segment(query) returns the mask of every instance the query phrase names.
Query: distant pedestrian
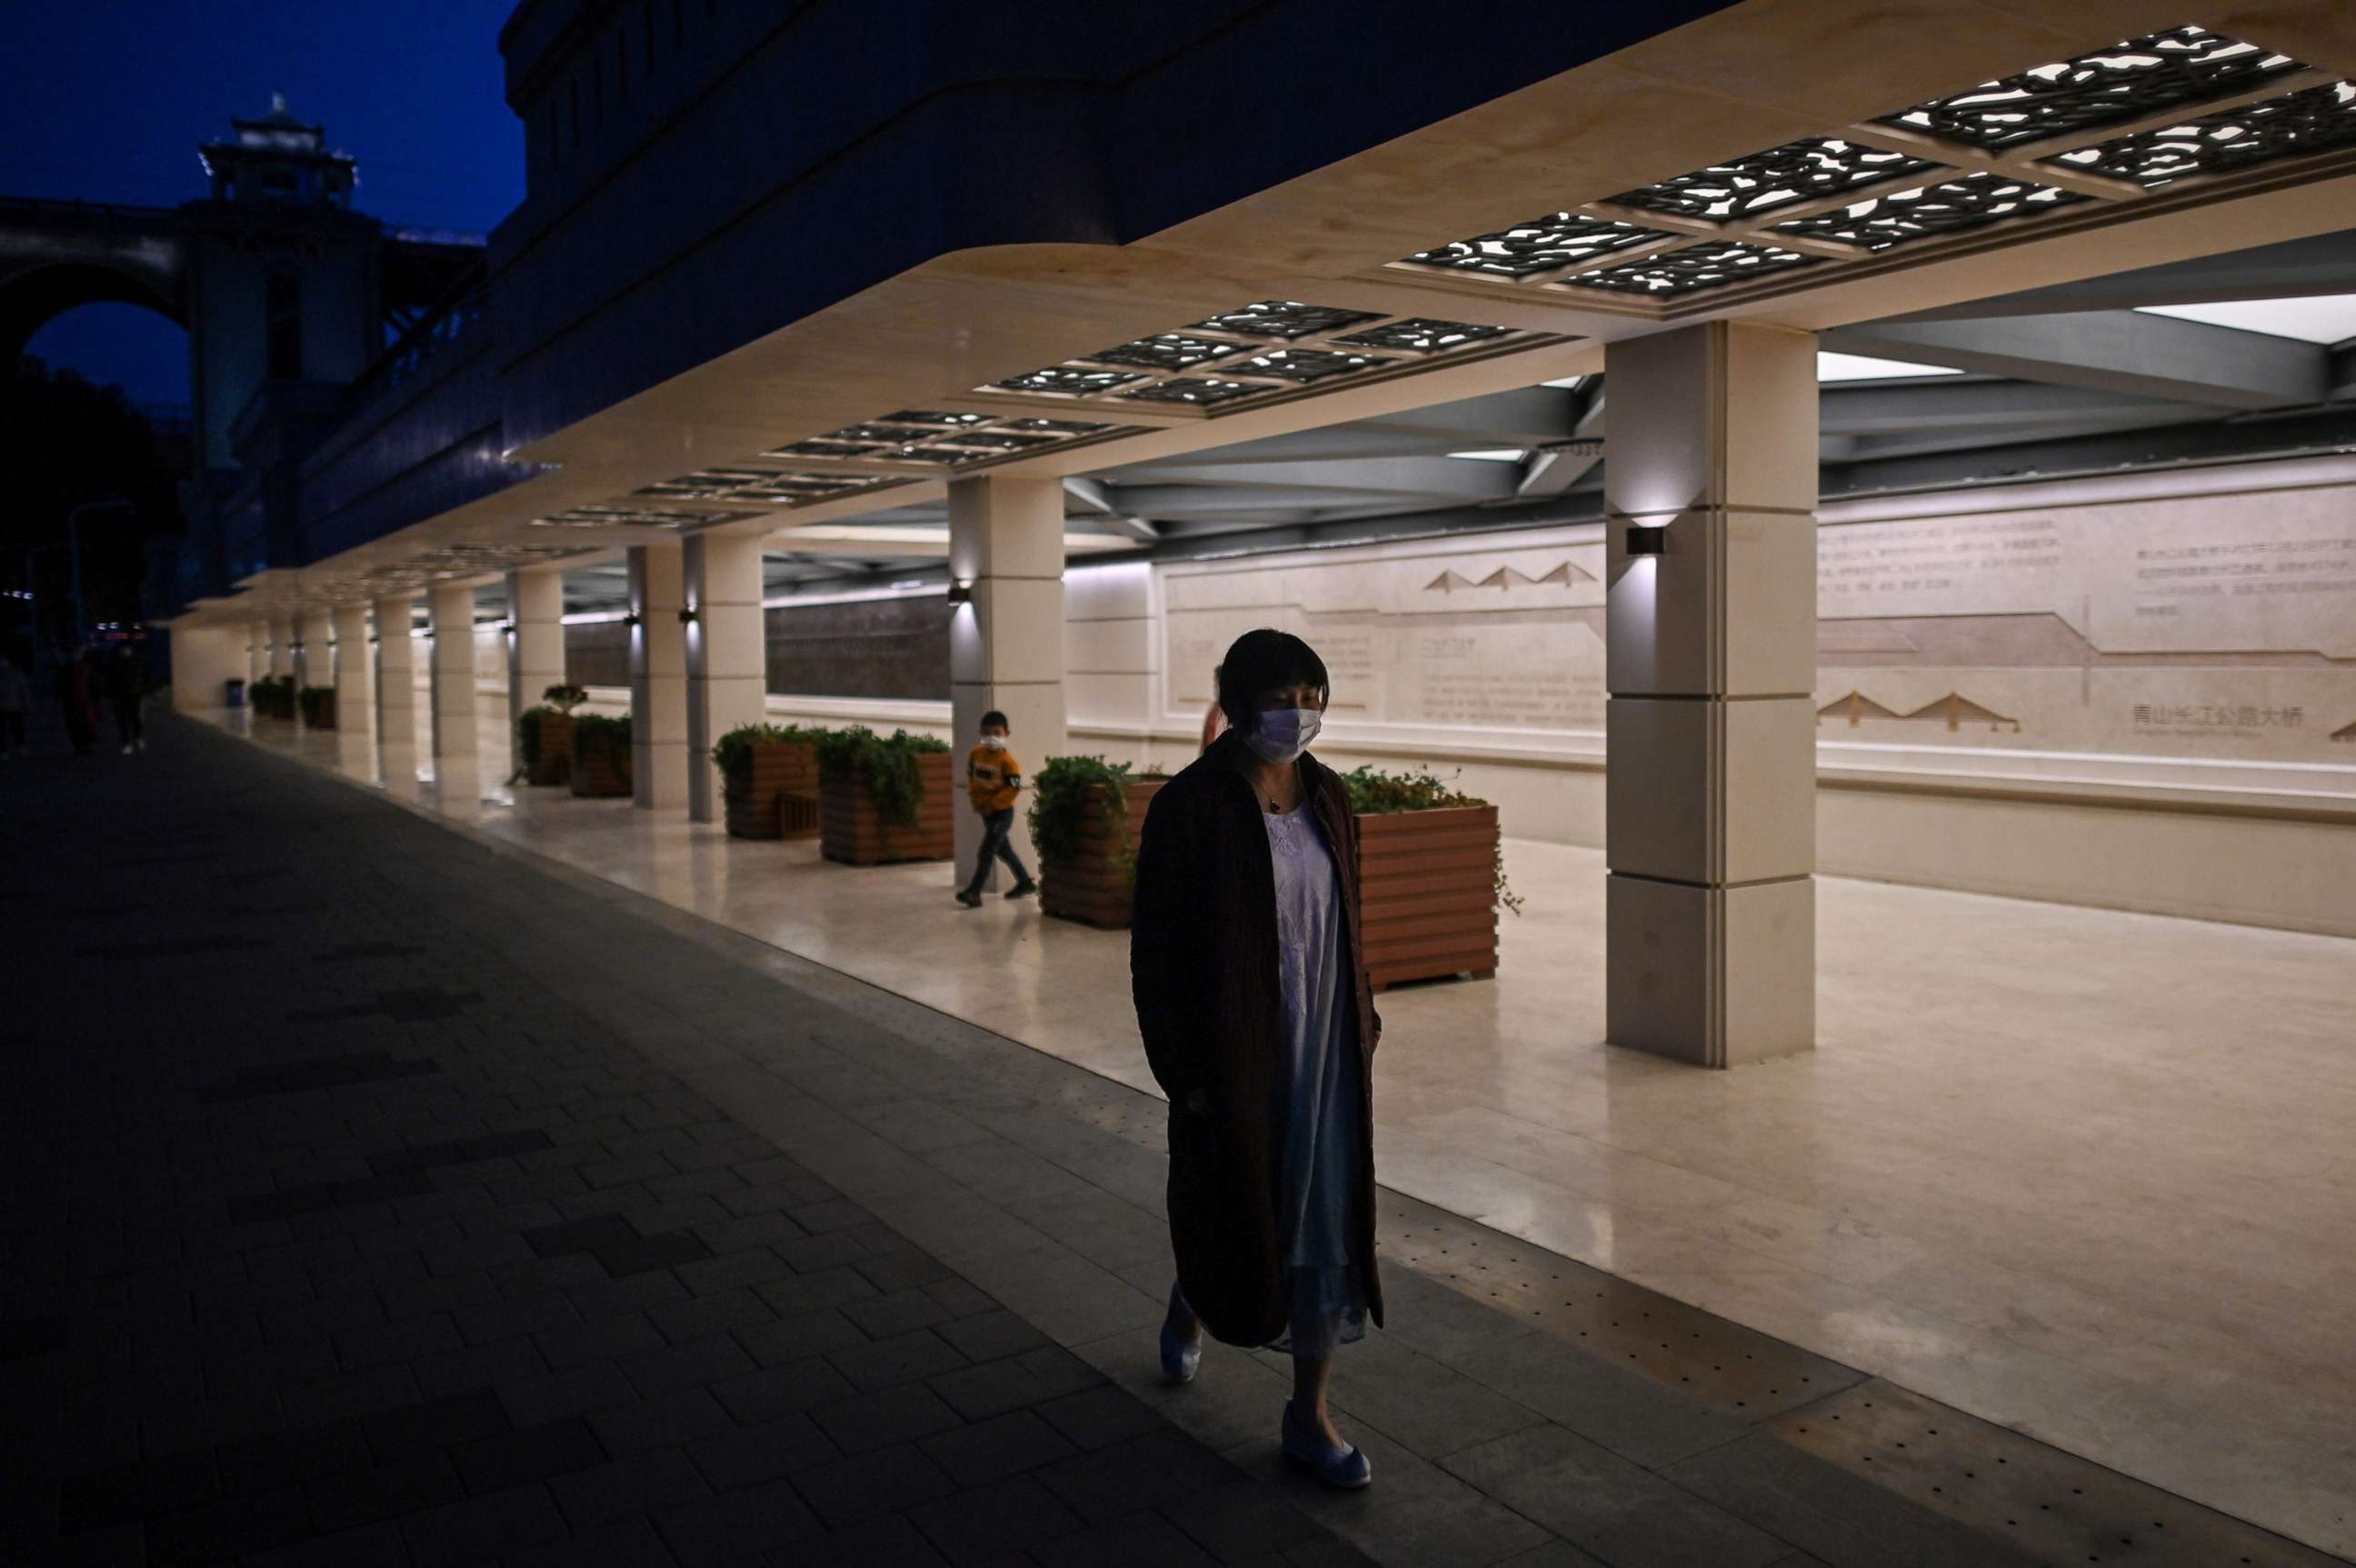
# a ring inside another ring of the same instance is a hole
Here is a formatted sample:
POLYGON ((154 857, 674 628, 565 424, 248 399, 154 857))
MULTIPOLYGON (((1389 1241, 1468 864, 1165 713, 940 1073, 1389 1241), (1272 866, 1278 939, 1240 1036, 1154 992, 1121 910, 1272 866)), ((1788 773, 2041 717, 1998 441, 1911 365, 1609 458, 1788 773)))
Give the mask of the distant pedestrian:
POLYGON ((77 648, 59 668, 55 680, 56 695, 75 756, 89 756, 98 733, 98 676, 88 647, 77 648))
POLYGON ((1231 727, 1156 795, 1144 822, 1136 870, 1131 961, 1135 1010, 1151 1069, 1170 1100, 1168 1212, 1178 1273, 1160 1338, 1163 1376, 1174 1383, 1194 1378, 1205 1330, 1227 1344, 1290 1349, 1294 1390, 1281 1420, 1282 1452, 1337 1487, 1364 1487, 1372 1477, 1365 1456, 1335 1430, 1325 1399, 1333 1353, 1383 1318, 1375 1251, 1370 1060, 1382 1029, 1361 955, 1356 827, 1341 779, 1307 752, 1331 696, 1327 671, 1312 649, 1290 633, 1260 628, 1238 639, 1219 668, 1219 704, 1231 727))
POLYGON ((4 654, 0 654, 0 758, 13 757, 25 750, 26 723, 31 702, 31 685, 27 673, 4 654))
POLYGON ((104 672, 106 691, 112 709, 117 734, 123 755, 145 751, 143 708, 145 695, 145 672, 135 649, 125 643, 109 658, 104 672))
POLYGON ((1022 767, 1007 746, 1010 728, 1005 714, 994 710, 982 714, 978 743, 969 755, 966 778, 969 802, 983 821, 984 830, 972 876, 957 896, 958 902, 969 908, 981 905, 981 890, 996 860, 1002 860, 1017 880, 1005 897, 1022 898, 1035 893, 1036 886, 1010 842, 1017 798, 1022 785, 1022 767))

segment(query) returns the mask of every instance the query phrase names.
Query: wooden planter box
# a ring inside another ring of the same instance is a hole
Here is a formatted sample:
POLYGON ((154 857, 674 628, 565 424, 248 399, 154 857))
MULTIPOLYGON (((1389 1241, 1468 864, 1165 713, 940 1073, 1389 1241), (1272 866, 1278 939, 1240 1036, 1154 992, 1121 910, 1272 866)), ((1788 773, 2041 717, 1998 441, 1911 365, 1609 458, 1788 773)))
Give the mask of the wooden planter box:
POLYGON ((1497 811, 1493 805, 1359 816, 1361 918, 1365 963, 1376 991, 1407 981, 1462 974, 1489 979, 1498 964, 1494 865, 1501 838, 1497 811))
POLYGON ((1127 787, 1126 814, 1118 837, 1095 814, 1104 798, 1101 785, 1090 790, 1091 821, 1081 835, 1078 854, 1070 862, 1042 862, 1040 902, 1044 914, 1109 929, 1126 929, 1131 924, 1134 859, 1151 800, 1167 779, 1131 780, 1127 787))
POLYGON ((618 760, 602 748, 571 757, 569 779, 572 795, 584 798, 629 797, 633 792, 633 781, 629 753, 625 751, 618 760))
POLYGON ((724 796, 726 832, 733 836, 750 839, 808 838, 818 833, 817 812, 812 810, 819 787, 814 747, 807 742, 769 742, 755 743, 741 777, 728 776, 724 796), (800 797, 800 810, 786 801, 786 796, 800 797))
POLYGON ((822 856, 851 865, 950 858, 954 855, 953 825, 957 802, 949 752, 919 754, 924 792, 916 824, 912 828, 887 827, 878 817, 863 776, 829 777, 821 781, 819 811, 822 856))
POLYGON ((525 776, 529 784, 539 786, 562 786, 571 780, 573 724, 571 715, 552 713, 542 715, 539 725, 537 750, 525 776))

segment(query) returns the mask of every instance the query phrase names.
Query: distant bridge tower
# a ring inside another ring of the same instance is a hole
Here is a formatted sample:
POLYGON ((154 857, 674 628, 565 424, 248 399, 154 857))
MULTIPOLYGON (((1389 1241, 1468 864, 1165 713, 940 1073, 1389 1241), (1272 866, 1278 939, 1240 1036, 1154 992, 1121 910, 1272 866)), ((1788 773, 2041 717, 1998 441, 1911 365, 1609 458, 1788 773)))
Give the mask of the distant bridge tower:
POLYGON ((354 209, 355 160, 328 147, 323 126, 298 120, 278 96, 262 117, 232 119, 229 136, 200 147, 209 194, 174 209, 0 197, 0 366, 10 365, 46 322, 83 304, 141 305, 177 322, 189 332, 191 373, 189 548, 175 596, 190 599, 264 567, 299 564, 302 554, 290 478, 303 454, 345 411, 352 383, 441 300, 482 274, 483 248, 478 237, 392 231, 354 209))
POLYGON ((211 183, 210 198, 179 209, 187 266, 187 321, 191 336, 194 436, 200 467, 221 468, 237 463, 231 431, 265 381, 349 383, 383 346, 378 264, 384 240, 380 224, 350 209, 357 177, 353 159, 327 149, 323 125, 302 123, 275 94, 270 112, 257 119, 232 119, 230 138, 204 145, 200 154, 211 183))

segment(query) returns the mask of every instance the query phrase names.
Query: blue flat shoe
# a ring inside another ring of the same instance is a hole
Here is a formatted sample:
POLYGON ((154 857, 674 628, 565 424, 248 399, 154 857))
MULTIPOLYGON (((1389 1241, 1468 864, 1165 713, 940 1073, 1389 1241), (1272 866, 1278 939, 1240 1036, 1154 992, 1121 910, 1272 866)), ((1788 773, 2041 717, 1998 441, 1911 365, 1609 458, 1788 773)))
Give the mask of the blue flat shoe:
MULTIPOLYGON (((1183 1384, 1193 1381, 1199 1368, 1201 1354, 1201 1338, 1187 1339, 1172 1334, 1166 1317, 1160 1335, 1160 1355, 1163 1381, 1172 1384, 1183 1384)), ((1173 1306, 1180 1299, 1178 1287, 1173 1283, 1172 1300, 1173 1306)))
POLYGON ((1313 1471, 1327 1485, 1341 1489, 1362 1489, 1371 1484, 1371 1466, 1362 1450, 1346 1444, 1338 1448, 1329 1447, 1320 1436, 1305 1429, 1296 1418, 1291 1402, 1286 1402, 1281 1432, 1281 1448, 1287 1460, 1313 1471))

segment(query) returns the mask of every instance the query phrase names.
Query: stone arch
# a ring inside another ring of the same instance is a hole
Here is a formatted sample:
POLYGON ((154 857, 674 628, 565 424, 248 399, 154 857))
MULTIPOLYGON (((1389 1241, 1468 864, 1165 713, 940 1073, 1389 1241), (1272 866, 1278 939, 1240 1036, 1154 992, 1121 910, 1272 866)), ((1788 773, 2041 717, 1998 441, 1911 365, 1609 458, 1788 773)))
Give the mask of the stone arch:
POLYGON ((111 303, 126 304, 152 310, 186 329, 189 326, 186 300, 177 274, 96 261, 75 259, 28 264, 0 273, 0 365, 12 365, 36 334, 52 319, 84 305, 111 303))

